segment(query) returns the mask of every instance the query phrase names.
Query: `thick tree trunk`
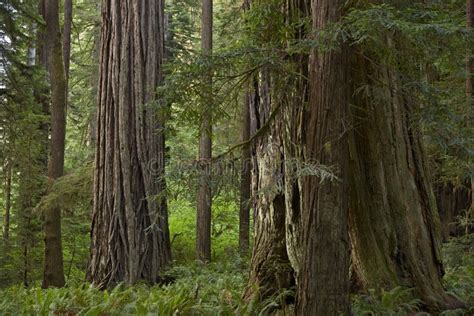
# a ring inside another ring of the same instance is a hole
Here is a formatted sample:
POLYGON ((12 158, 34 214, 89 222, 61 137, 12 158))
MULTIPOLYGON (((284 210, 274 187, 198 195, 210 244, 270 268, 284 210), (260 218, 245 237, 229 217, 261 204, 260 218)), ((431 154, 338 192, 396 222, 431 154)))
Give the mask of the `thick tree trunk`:
MULTIPOLYGON (((291 55, 297 76, 290 76, 284 90, 276 88, 283 83, 277 78, 273 78, 269 69, 264 69, 255 84, 255 92, 250 94, 251 117, 250 121, 251 133, 264 132, 265 136, 258 140, 253 150, 252 186, 254 205, 254 226, 255 230, 254 245, 249 282, 243 297, 248 300, 255 295, 263 300, 293 286, 295 282, 295 274, 299 268, 302 255, 301 246, 301 180, 298 176, 298 162, 302 160, 302 124, 304 106, 307 99, 306 83, 308 62, 306 55, 291 55)), ((291 0, 286 2, 283 8, 288 25, 309 14, 309 3, 304 0, 291 0)), ((300 39, 306 37, 306 31, 302 28, 293 36, 300 39)), ((247 10, 251 7, 247 1, 244 5, 247 10)))
POLYGON ((102 27, 98 110, 97 117, 97 138, 94 181, 94 200, 91 239, 91 258, 87 274, 87 279, 103 289, 122 281, 131 284, 143 280, 153 283, 160 281, 159 272, 171 260, 167 206, 165 194, 164 169, 164 125, 154 104, 156 100, 155 88, 162 82, 162 64, 164 49, 163 11, 164 5, 162 0, 133 1, 129 0, 113 0, 102 3, 102 27))
MULTIPOLYGON (((419 133, 410 121, 411 114, 415 106, 414 101, 405 93, 401 93, 401 79, 397 73, 384 66, 382 61, 377 66, 359 57, 354 59, 353 75, 354 91, 360 86, 369 86, 372 93, 366 94, 359 93, 354 95, 352 117, 356 118, 351 132, 350 143, 351 212, 350 216, 354 266, 362 286, 366 288, 392 288, 400 285, 413 288, 431 309, 440 309, 456 303, 445 294, 441 282, 443 271, 440 249, 440 224, 435 199, 430 183, 430 178, 419 133)), ((392 39, 387 39, 389 45, 394 45, 392 39)))
MULTIPOLYGON (((59 5, 57 0, 46 0, 45 13, 45 18, 47 31, 48 49, 48 64, 51 87, 51 139, 50 158, 48 162, 48 177, 51 185, 58 178, 63 175, 64 163, 65 137, 66 118, 65 114, 66 102, 66 85, 62 52, 61 35, 59 24, 59 5)), ((45 288, 52 286, 57 287, 61 287, 65 284, 63 268, 63 259, 61 237, 61 210, 56 207, 45 210, 44 224, 45 236, 45 260, 43 286, 45 288)))
MULTIPOLYGON (((325 52, 313 52, 310 58, 310 79, 309 86, 310 96, 305 128, 306 132, 305 139, 306 163, 317 163, 334 168, 339 180, 325 180, 313 175, 303 178, 303 230, 304 250, 302 266, 298 278, 297 302, 296 309, 298 315, 332 315, 349 314, 349 269, 350 247, 348 235, 348 210, 349 206, 347 177, 348 171, 347 118, 349 92, 347 87, 348 77, 348 59, 347 48, 343 46, 339 49, 325 52)), ((343 0, 314 0, 313 5, 313 27, 317 30, 340 20, 342 16, 343 0)))
MULTIPOLYGON (((251 188, 251 150, 249 146, 244 146, 241 151, 240 193, 239 227, 239 248, 241 253, 247 253, 249 249, 250 208, 251 188)), ((250 94, 245 93, 242 104, 242 117, 241 138, 242 142, 248 141, 250 137, 250 94)))
POLYGON ((255 220, 254 225, 255 231, 253 252, 251 262, 249 281, 244 293, 244 299, 248 301, 257 296, 260 301, 277 294, 282 290, 290 288, 294 283, 293 271, 290 265, 286 248, 285 218, 286 214, 285 199, 283 192, 283 174, 284 162, 282 138, 282 123, 281 114, 275 114, 278 109, 271 99, 271 79, 267 70, 263 70, 256 93, 250 103, 252 107, 252 113, 257 129, 268 126, 266 137, 259 139, 255 145, 256 163, 254 170, 254 193, 256 202, 255 207, 255 220))
MULTIPOLYGON (((204 88, 206 97, 204 101, 210 104, 203 104, 200 141, 199 146, 199 161, 201 169, 201 173, 197 203, 196 230, 196 247, 197 259, 205 262, 211 260, 211 221, 212 193, 211 180, 212 138, 212 71, 210 70, 206 75, 204 88)), ((202 0, 202 36, 201 41, 203 56, 210 56, 212 53, 213 0, 202 0)))
MULTIPOLYGON (((286 223, 286 242, 288 255, 292 266, 296 274, 299 274, 303 253, 302 214, 303 204, 302 193, 303 179, 299 173, 304 164, 304 122, 306 115, 308 100, 308 54, 293 54, 291 59, 295 75, 288 78, 285 96, 285 105, 283 111, 283 118, 285 123, 284 136, 285 168, 284 167, 285 181, 286 223)), ((311 16, 310 1, 304 0, 288 0, 286 6, 287 23, 291 24, 302 20, 311 16)), ((295 30, 294 37, 299 40, 303 40, 307 39, 308 31, 304 25, 295 30)))
POLYGON ((10 226, 11 203, 12 176, 11 162, 7 161, 4 168, 5 176, 4 197, 5 203, 5 207, 3 221, 3 229, 2 231, 4 240, 7 241, 9 240, 10 226))

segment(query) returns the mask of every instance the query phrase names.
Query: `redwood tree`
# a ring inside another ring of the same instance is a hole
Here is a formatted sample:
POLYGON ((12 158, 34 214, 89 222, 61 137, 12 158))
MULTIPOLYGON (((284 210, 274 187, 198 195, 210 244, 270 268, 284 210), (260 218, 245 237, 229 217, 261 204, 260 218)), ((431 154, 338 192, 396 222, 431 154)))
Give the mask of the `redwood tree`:
POLYGON ((286 240, 285 221, 286 215, 285 196, 283 190, 284 176, 283 128, 281 107, 272 96, 272 80, 269 70, 264 68, 260 73, 255 89, 250 102, 252 118, 259 132, 265 130, 265 136, 257 139, 254 146, 255 160, 253 175, 253 193, 255 201, 254 245, 252 254, 249 281, 244 293, 244 299, 249 301, 255 296, 262 300, 272 296, 294 284, 293 270, 290 265, 286 247, 286 240))
MULTIPOLYGON (((441 237, 440 222, 429 170, 419 128, 411 119, 418 106, 412 92, 404 87, 404 77, 400 74, 409 72, 396 55, 392 56, 399 62, 394 63, 379 54, 357 47, 351 59, 352 66, 351 71, 353 97, 351 111, 353 122, 350 134, 350 165, 351 211, 350 215, 351 237, 353 252, 353 263, 359 284, 364 288, 384 288, 388 289, 398 286, 413 288, 417 296, 422 299, 428 309, 436 310, 459 306, 459 301, 445 293, 441 280, 444 272, 441 255, 441 237), (367 87, 366 93, 361 92, 360 87, 367 87)), ((404 43, 397 36, 397 32, 386 32, 383 44, 394 52, 404 51, 404 43)))
MULTIPOLYGON (((347 174, 348 170, 348 150, 346 133, 349 93, 347 88, 348 74, 348 49, 343 45, 338 50, 313 51, 310 60, 309 103, 305 122, 306 132, 304 143, 306 151, 306 161, 310 163, 315 162, 335 168, 338 180, 325 180, 312 175, 304 178, 302 191, 303 199, 303 208, 302 212, 303 222, 302 231, 304 243, 302 267, 298 276, 297 313, 301 315, 330 315, 349 314, 349 292, 348 281, 350 245, 348 235, 348 210, 349 206, 347 174)), ((317 30, 322 29, 331 23, 340 21, 343 15, 342 11, 345 0, 313 0, 313 28, 317 30)))
MULTIPOLYGON (((199 181, 199 189, 197 199, 196 234, 196 249, 197 259, 204 261, 211 261, 211 211, 212 203, 211 172, 212 146, 212 69, 209 72, 204 74, 204 102, 202 111, 200 131, 199 152, 199 161, 201 169, 201 173, 199 181)), ((212 55, 213 0, 202 0, 202 25, 201 42, 202 52, 204 56, 208 56, 212 55)))
MULTIPOLYGON (((351 237, 354 254, 353 258, 359 280, 364 288, 390 288, 400 285, 414 288, 427 304, 437 306, 444 301, 444 292, 440 281, 443 273, 440 249, 440 224, 433 192, 430 185, 428 172, 419 133, 411 125, 409 118, 413 108, 412 101, 395 92, 400 83, 400 78, 388 69, 374 69, 359 59, 359 69, 369 70, 371 74, 391 82, 383 98, 373 98, 356 95, 353 115, 362 119, 364 123, 356 122, 357 127, 351 134, 350 148, 351 158, 350 178, 351 184, 351 237)), ((360 83, 369 82, 369 73, 353 81, 360 83)))
POLYGON ((72 27, 73 9, 73 5, 72 0, 64 0, 64 14, 63 37, 63 56, 66 82, 68 83, 69 79, 71 47, 71 35, 72 27))
MULTIPOLYGON (((66 83, 62 51, 61 33, 59 23, 59 7, 58 0, 45 0, 45 18, 47 34, 48 52, 48 66, 51 89, 51 138, 50 155, 48 163, 48 177, 50 184, 55 180, 63 175, 64 165, 64 161, 66 117, 66 83)), ((44 216, 45 246, 45 256, 43 286, 45 288, 52 286, 61 287, 65 284, 64 276, 62 246, 61 237, 61 209, 57 206, 46 209, 44 216)))
MULTIPOLYGON (((294 162, 302 160, 301 153, 302 122, 304 105, 307 100, 306 84, 307 72, 307 56, 303 54, 291 55, 291 66, 295 75, 283 78, 270 67, 262 67, 254 83, 254 87, 249 99, 251 119, 251 130, 253 135, 261 135, 255 139, 253 151, 252 191, 254 203, 254 229, 255 233, 249 280, 243 297, 248 300, 255 296, 263 300, 293 286, 295 282, 295 274, 298 270, 301 258, 300 231, 300 203, 300 182, 295 172, 298 167, 294 162)), ((304 0, 287 1, 286 6, 279 8, 272 8, 271 12, 278 10, 287 25, 309 14, 309 3, 304 0)), ((260 42, 272 41, 267 32, 256 35, 260 42)), ((266 5, 255 0, 250 6, 250 10, 260 9, 266 5)), ((303 38, 305 34, 304 26, 295 32, 295 38, 303 38)), ((273 26, 265 26, 273 32, 282 25, 277 24, 273 26)), ((277 23, 278 17, 273 17, 272 21, 277 23)))
MULTIPOLYGON (((239 248, 242 253, 247 253, 249 248, 250 209, 251 187, 251 148, 248 146, 243 146, 241 150, 241 161, 240 184, 240 198, 239 221, 239 248)), ((250 137, 250 99, 251 95, 245 93, 242 104, 242 115, 241 138, 242 142, 248 141, 250 137)))
POLYGON ((99 287, 109 287, 121 281, 131 284, 141 280, 153 283, 160 281, 159 272, 171 259, 167 208, 164 178, 164 148, 163 121, 157 108, 156 88, 162 81, 162 62, 164 53, 163 0, 136 1, 132 0, 112 0, 102 2, 102 16, 97 123, 97 137, 94 178, 94 192, 91 255, 87 278, 99 287))

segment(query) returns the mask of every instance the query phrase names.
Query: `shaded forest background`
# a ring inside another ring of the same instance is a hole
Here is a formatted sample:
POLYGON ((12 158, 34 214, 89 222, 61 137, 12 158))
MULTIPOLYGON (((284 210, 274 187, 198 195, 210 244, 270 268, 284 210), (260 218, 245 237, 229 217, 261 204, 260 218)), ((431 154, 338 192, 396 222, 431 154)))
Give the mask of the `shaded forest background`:
MULTIPOLYGON (((103 34, 128 34, 113 31, 115 18, 106 1, 82 0, 62 1, 0 0, 0 116, 2 236, 0 247, 0 314, 147 314, 261 314, 288 313, 323 315, 333 312, 379 315, 407 314, 424 311, 466 316, 474 312, 473 116, 472 86, 473 48, 472 1, 443 1, 251 1, 213 0, 213 28, 205 30, 200 0, 151 1, 161 21, 145 30, 161 34, 154 50, 159 62, 148 56, 146 65, 157 63, 156 74, 137 60, 147 54, 131 50, 129 81, 131 101, 155 131, 142 130, 152 157, 144 165, 158 194, 152 196, 135 189, 166 215, 170 233, 149 223, 136 230, 146 236, 157 233, 157 240, 168 239, 170 254, 160 248, 156 272, 133 275, 118 263, 115 280, 101 264, 114 240, 100 223, 111 200, 124 193, 103 183, 105 202, 99 206, 97 157, 104 133, 99 110, 104 103, 119 109, 118 101, 101 101, 105 91, 115 91, 112 62, 107 64, 103 34), (339 298, 324 311, 310 302, 325 300, 305 293, 326 293, 337 289, 339 298), (136 98, 138 65, 142 66, 146 81, 143 99, 136 98)), ((124 134, 140 133, 140 129, 118 123, 124 134)), ((144 175, 130 164, 134 180, 144 175)), ((137 245, 136 260, 144 254, 137 245)), ((137 14, 155 14, 141 8, 137 14)), ((133 208, 146 208, 138 202, 133 208)))

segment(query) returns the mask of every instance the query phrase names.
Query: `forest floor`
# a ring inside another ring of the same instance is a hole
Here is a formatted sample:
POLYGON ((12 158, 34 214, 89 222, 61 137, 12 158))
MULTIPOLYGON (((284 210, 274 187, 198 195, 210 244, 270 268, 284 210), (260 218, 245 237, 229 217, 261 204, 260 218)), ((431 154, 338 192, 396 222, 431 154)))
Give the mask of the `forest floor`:
MULTIPOLYGON (((176 265, 166 273, 176 280, 170 284, 150 287, 144 284, 129 286, 120 285, 109 291, 100 291, 87 284, 72 279, 65 288, 44 290, 34 287, 26 289, 19 285, 0 290, 0 315, 236 315, 266 315, 269 310, 275 311, 292 291, 286 291, 277 297, 258 303, 254 302, 242 303, 241 296, 247 276, 248 259, 233 254, 232 256, 224 256, 218 261, 205 265, 195 262, 176 265)), ((474 234, 458 238, 453 238, 443 246, 446 267, 445 284, 447 290, 463 299, 470 306, 469 310, 446 311, 441 315, 474 315, 474 234)), ((420 312, 423 303, 413 298, 411 290, 399 287, 389 291, 371 291, 367 294, 353 296, 353 310, 355 315, 417 315, 428 315, 420 312)))

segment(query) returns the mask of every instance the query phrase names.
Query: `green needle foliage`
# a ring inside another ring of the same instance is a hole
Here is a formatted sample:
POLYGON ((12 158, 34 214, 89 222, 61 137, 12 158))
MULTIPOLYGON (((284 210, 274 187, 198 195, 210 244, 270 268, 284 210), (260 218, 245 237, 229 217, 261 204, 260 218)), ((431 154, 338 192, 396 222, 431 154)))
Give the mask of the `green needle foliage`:
MULTIPOLYGON (((203 57, 200 48, 200 0, 166 0, 166 50, 164 83, 155 90, 162 99, 144 106, 160 108, 158 113, 166 119, 166 184, 173 263, 163 276, 164 284, 119 285, 103 292, 84 282, 89 257, 95 139, 100 27, 100 0, 74 0, 71 65, 68 97, 65 175, 52 184, 52 189, 46 194, 46 155, 48 148, 49 113, 43 106, 49 102, 49 88, 45 69, 37 60, 32 64, 27 55, 38 43, 37 37, 44 24, 38 13, 37 0, 0 0, 0 204, 4 210, 7 191, 4 185, 8 163, 12 168, 10 239, 0 242, 0 315, 266 315, 274 313, 293 314, 294 288, 282 289, 277 295, 262 302, 241 300, 248 277, 249 254, 238 254, 240 150, 244 144, 240 138, 241 103, 263 68, 271 74, 275 100, 282 104, 275 112, 290 106, 294 87, 288 84, 299 79, 294 57, 314 51, 326 52, 340 49, 340 43, 353 47, 366 59, 373 55, 401 77, 401 92, 415 99, 417 107, 410 118, 411 126, 421 128, 436 186, 451 185, 462 188, 473 176, 474 110, 466 100, 465 81, 468 76, 464 63, 474 47, 474 33, 466 24, 464 0, 449 0, 415 4, 405 1, 347 1, 352 8, 341 21, 311 33, 311 18, 295 16, 288 19, 285 12, 287 1, 277 0, 253 1, 252 10, 244 10, 241 0, 217 0, 214 6, 214 47, 212 56, 203 57), (202 109, 212 102, 214 159, 213 164, 212 263, 205 265, 195 262, 196 196, 199 177, 197 146, 202 109), (42 211, 57 205, 62 209, 63 250, 67 287, 60 289, 40 290, 43 259, 42 211), (211 96, 202 92, 209 72, 213 73, 213 90, 211 96), (296 41, 296 35, 304 31, 311 34, 296 41), (394 34, 398 40, 395 44, 389 40, 394 34)), ((466 308, 443 313, 442 315, 474 315, 474 246, 472 209, 463 208, 449 224, 460 228, 464 236, 448 240, 444 247, 445 272, 444 285, 448 291, 466 302, 466 308)), ((423 315, 424 306, 411 288, 398 287, 388 290, 376 289, 352 295, 354 315, 423 315)), ((297 162, 295 178, 312 175, 338 182, 333 166, 313 165, 297 162)), ((384 97, 384 82, 375 82, 369 86, 360 86, 357 92, 376 99, 384 97)), ((254 139, 266 137, 269 127, 263 125, 254 139)), ((283 190, 281 183, 273 183, 266 190, 283 190)))

